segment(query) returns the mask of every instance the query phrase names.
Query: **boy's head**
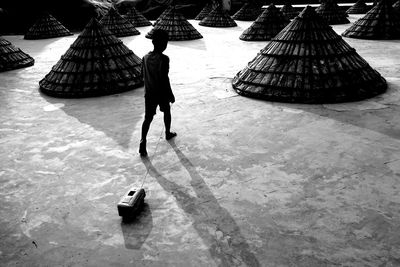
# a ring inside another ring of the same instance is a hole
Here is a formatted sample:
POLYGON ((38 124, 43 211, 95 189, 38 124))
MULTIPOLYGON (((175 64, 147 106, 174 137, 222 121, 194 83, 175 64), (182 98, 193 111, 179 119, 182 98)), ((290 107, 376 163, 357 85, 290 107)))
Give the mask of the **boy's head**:
POLYGON ((169 37, 168 38, 168 34, 165 30, 159 29, 157 29, 153 31, 152 40, 152 42, 154 46, 154 50, 161 52, 162 52, 166 49, 169 37))

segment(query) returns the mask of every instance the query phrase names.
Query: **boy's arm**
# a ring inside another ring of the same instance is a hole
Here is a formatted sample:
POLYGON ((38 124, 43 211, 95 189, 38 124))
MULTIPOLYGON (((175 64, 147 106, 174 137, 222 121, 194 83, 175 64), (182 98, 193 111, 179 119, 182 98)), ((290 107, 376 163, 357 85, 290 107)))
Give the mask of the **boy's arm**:
POLYGON ((166 88, 165 86, 166 94, 168 97, 169 102, 173 103, 175 102, 175 98, 173 93, 172 90, 170 83, 169 76, 169 57, 167 56, 165 56, 165 70, 164 68, 165 76, 165 82, 166 88))

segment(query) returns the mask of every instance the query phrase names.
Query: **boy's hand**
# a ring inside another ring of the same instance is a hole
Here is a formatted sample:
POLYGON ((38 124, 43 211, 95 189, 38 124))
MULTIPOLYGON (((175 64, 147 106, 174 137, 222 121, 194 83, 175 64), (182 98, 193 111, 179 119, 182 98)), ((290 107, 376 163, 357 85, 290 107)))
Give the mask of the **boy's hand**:
POLYGON ((172 96, 170 102, 173 103, 175 102, 175 98, 176 97, 172 96))

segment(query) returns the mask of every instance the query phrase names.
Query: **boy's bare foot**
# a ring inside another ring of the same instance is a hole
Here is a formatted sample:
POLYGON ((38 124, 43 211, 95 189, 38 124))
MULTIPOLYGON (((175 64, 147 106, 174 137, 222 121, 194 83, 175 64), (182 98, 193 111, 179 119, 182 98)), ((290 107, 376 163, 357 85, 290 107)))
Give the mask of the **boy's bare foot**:
POLYGON ((177 133, 175 132, 167 132, 169 133, 166 132, 165 136, 166 140, 169 140, 177 136, 177 133))
POLYGON ((147 155, 146 145, 146 141, 141 140, 140 142, 139 151, 141 157, 147 157, 148 153, 147 155))

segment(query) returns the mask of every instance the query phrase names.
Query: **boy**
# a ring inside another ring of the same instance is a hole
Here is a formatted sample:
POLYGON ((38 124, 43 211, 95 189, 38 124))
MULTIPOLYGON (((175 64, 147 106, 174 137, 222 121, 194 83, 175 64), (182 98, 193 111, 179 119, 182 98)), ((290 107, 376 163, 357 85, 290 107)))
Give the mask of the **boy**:
POLYGON ((149 128, 154 116, 156 113, 157 106, 160 106, 160 111, 164 112, 165 135, 165 139, 169 140, 177 135, 176 133, 170 131, 171 122, 170 103, 175 103, 175 98, 172 92, 168 75, 169 69, 169 57, 161 53, 166 49, 168 41, 168 32, 158 29, 153 31, 152 42, 154 46, 154 50, 145 55, 142 60, 142 70, 144 78, 145 90, 145 117, 142 126, 142 131, 139 151, 140 155, 144 157, 147 156, 146 143, 146 139, 149 128))

